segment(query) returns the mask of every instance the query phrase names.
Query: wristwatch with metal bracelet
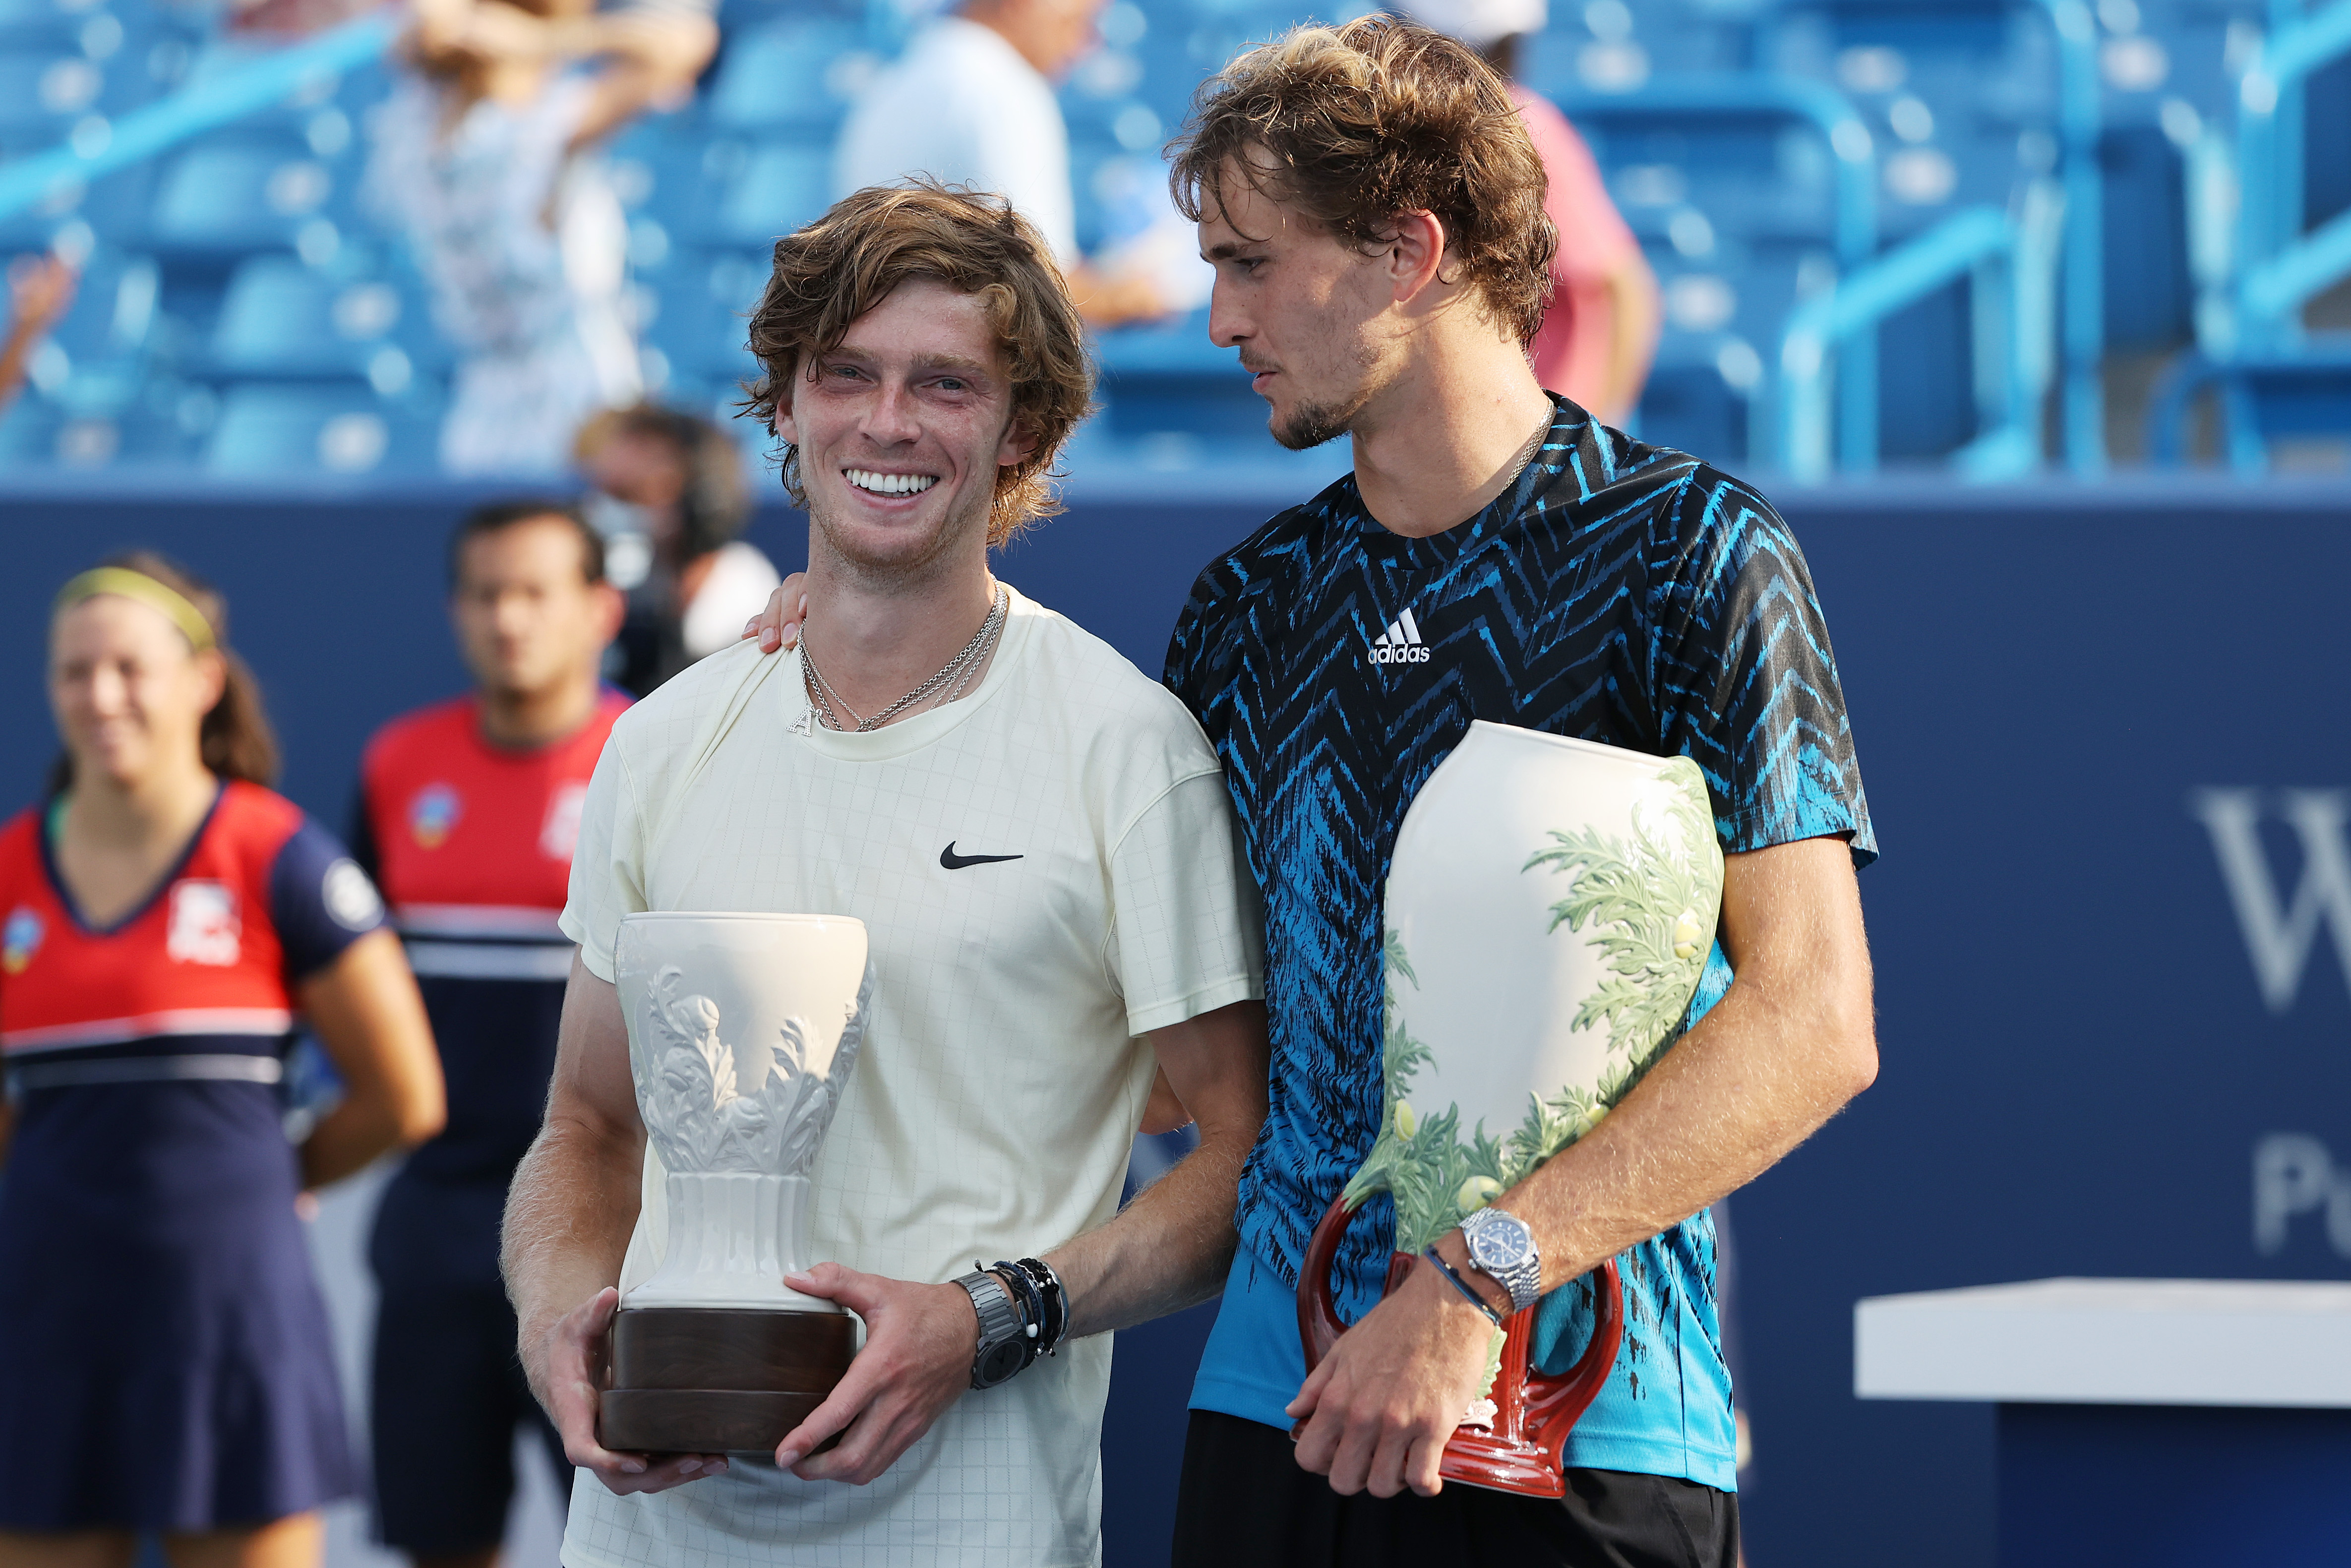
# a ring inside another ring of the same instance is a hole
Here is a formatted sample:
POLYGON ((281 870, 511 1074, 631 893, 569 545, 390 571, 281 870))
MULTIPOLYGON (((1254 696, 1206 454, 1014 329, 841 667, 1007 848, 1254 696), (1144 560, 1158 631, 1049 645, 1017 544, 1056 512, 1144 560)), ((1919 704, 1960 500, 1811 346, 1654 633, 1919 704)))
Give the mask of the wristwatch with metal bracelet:
POLYGON ((992 1272, 976 1270, 954 1281, 968 1293, 978 1319, 978 1335, 972 1365, 971 1387, 984 1390, 1003 1384, 1026 1368, 1036 1354, 1030 1333, 1002 1282, 992 1272))
POLYGON ((1460 1225, 1471 1265, 1493 1279, 1510 1292, 1513 1312, 1522 1311, 1535 1302, 1541 1296, 1541 1256, 1529 1226, 1510 1214, 1489 1206, 1468 1217, 1460 1225))

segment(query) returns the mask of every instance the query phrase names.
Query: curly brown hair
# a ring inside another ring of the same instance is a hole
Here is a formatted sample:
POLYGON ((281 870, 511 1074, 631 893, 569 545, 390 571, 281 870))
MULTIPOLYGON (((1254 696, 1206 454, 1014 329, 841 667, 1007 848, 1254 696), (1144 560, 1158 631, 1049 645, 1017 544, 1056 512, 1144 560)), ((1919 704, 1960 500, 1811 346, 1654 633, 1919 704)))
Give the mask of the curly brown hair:
POLYGON ((1500 76, 1475 52, 1437 32, 1376 14, 1335 27, 1309 24, 1242 53, 1199 89, 1186 129, 1172 148, 1171 184, 1178 209, 1196 223, 1207 206, 1220 205, 1222 183, 1229 174, 1346 241, 1372 249, 1393 238, 1397 215, 1425 209, 1441 221, 1457 277, 1474 284, 1493 317, 1523 341, 1532 339, 1546 313, 1557 234, 1544 209, 1546 174, 1500 76))
MULTIPOLYGON (((1072 430, 1090 413, 1093 374, 1076 308, 1045 240, 1005 199, 924 180, 903 187, 866 188, 842 199, 820 219, 776 243, 772 275, 749 322, 748 345, 766 373, 748 389, 743 409, 773 429, 791 375, 814 375, 815 359, 839 345, 853 323, 908 280, 930 280, 983 299, 1012 382, 1013 422, 1034 442, 1028 458, 998 470, 988 525, 990 545, 1001 546, 1029 522, 1061 511, 1053 488, 1056 459, 1072 430)), ((796 446, 782 445, 782 481, 797 504, 807 505, 796 446)))

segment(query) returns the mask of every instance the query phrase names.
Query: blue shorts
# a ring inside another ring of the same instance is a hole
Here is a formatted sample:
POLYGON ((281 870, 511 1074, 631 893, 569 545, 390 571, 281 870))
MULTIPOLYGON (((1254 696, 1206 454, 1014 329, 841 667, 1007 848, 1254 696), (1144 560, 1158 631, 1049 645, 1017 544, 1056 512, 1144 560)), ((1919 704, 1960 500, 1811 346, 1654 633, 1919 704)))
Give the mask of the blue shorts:
POLYGON ((558 1434, 528 1388, 517 1353, 516 1318, 503 1294, 492 1291, 407 1291, 392 1288, 381 1297, 372 1370, 371 1431, 380 1534, 384 1543, 414 1555, 449 1555, 495 1549, 503 1540, 515 1484, 514 1438, 517 1425, 529 1427, 549 1457, 560 1497, 568 1498, 573 1471, 558 1434))

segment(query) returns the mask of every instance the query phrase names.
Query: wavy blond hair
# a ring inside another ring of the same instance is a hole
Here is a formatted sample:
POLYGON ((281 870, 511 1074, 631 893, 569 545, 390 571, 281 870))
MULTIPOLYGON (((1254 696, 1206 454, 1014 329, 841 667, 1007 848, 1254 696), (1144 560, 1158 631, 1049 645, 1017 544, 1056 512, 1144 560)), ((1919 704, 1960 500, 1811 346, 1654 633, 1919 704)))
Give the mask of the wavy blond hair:
MULTIPOLYGON (((772 275, 749 322, 748 345, 766 373, 747 389, 744 410, 773 428, 792 375, 812 376, 817 358, 839 345, 852 324, 905 282, 928 279, 982 299, 1010 377, 1014 423, 1033 444, 1027 458, 998 470, 989 518, 989 543, 1000 547, 1031 521, 1059 513, 1056 461, 1070 434, 1090 411, 1093 377, 1079 314, 1040 233, 1000 197, 923 181, 902 187, 872 187, 845 197, 818 220, 776 243, 772 275)), ((797 447, 782 445, 782 481, 797 504, 807 505, 797 447)))

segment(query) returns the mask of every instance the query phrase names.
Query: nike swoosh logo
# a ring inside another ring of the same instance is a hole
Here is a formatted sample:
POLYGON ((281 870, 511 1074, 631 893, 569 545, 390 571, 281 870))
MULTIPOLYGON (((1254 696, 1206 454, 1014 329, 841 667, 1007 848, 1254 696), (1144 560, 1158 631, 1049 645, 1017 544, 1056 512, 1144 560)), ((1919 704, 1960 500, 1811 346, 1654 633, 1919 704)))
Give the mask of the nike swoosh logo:
POLYGON ((943 868, 952 871, 980 864, 1013 861, 1026 857, 1019 854, 984 855, 960 855, 956 852, 955 844, 952 841, 941 852, 939 862, 943 868))

